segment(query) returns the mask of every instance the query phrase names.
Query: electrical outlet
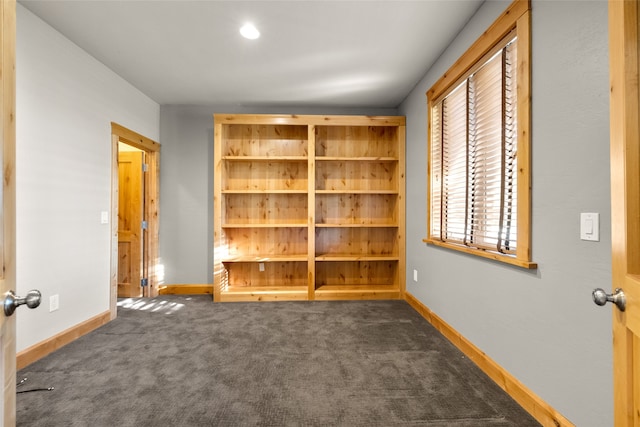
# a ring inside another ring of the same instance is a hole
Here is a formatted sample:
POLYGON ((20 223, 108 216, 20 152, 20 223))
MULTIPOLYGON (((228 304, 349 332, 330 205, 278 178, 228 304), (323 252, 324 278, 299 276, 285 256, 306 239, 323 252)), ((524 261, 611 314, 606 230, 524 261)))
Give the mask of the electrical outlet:
POLYGON ((57 294, 50 296, 50 313, 59 309, 59 295, 57 294))
POLYGON ((417 282, 418 280, 418 272, 415 268, 413 271, 413 278, 414 282, 417 282))
POLYGON ((265 267, 264 263, 259 263, 259 270, 260 272, 264 272, 265 271, 265 267))

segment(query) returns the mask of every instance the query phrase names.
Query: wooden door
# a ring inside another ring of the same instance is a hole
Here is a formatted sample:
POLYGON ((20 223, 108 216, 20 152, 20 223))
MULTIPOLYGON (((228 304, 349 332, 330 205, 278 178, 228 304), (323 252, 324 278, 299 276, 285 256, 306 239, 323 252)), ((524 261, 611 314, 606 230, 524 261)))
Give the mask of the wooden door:
POLYGON ((118 220, 118 297, 142 297, 141 280, 143 276, 143 230, 142 226, 144 206, 143 173, 143 160, 144 153, 140 151, 127 151, 118 153, 119 185, 118 220))
POLYGON ((638 1, 609 0, 610 81, 610 112, 612 242, 612 289, 622 288, 626 298, 625 312, 613 305, 614 418, 615 427, 640 427, 640 145, 638 73, 640 56, 638 39, 639 33, 638 1))
MULTIPOLYGON (((0 110, 1 117, 0 124, 0 153, 4 174, 3 185, 0 189, 0 201, 2 205, 0 224, 0 295, 16 288, 15 261, 15 119, 15 12, 16 8, 15 0, 1 0, 0 5, 0 110)), ((7 318, 0 312, 0 373, 1 383, 0 392, 3 403, 0 407, 0 418, 5 426, 15 426, 16 382, 15 315, 7 318)))

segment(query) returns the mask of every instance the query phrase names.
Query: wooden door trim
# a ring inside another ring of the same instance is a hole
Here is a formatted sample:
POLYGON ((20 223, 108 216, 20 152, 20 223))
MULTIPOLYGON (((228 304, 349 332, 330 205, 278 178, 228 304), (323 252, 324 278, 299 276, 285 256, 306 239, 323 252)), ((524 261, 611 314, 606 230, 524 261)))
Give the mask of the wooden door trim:
MULTIPOLYGON (((16 245, 15 234, 15 202, 16 198, 15 183, 16 124, 15 120, 16 106, 15 66, 16 62, 16 0, 2 0, 0 8, 0 132, 2 139, 3 152, 2 165, 2 182, 3 188, 1 225, 3 229, 0 235, 2 250, 0 254, 3 263, 0 267, 4 273, 0 279, 2 283, 2 293, 16 286, 16 275, 15 252, 16 245)), ((0 387, 2 387, 2 401, 0 411, 3 426, 14 426, 16 422, 16 395, 15 391, 16 363, 16 344, 15 333, 16 315, 9 317, 1 317, 0 322, 0 327, 2 331, 0 342, 2 349, 0 364, 0 387)))
POLYGON ((112 134, 115 134, 119 136, 120 141, 146 152, 160 152, 160 144, 146 137, 128 129, 114 122, 111 123, 112 129, 112 134))
POLYGON ((640 234, 640 221, 637 217, 639 210, 640 184, 637 179, 639 167, 639 145, 640 131, 638 123, 640 108, 639 103, 638 70, 638 5, 636 1, 609 0, 609 7, 610 111, 611 210, 612 268, 612 288, 623 287, 627 296, 627 311, 623 313, 613 308, 613 341, 614 425, 621 427, 635 426, 634 401, 634 377, 638 378, 631 361, 638 349, 633 348, 633 335, 626 326, 633 316, 637 318, 640 307, 634 287, 625 284, 629 278, 626 273, 639 273, 640 243, 633 237, 640 234))
POLYGON ((118 143, 122 142, 146 152, 146 161, 148 165, 148 171, 145 175, 145 215, 148 223, 147 244, 148 252, 149 284, 144 291, 144 297, 154 297, 158 295, 159 280, 157 275, 159 240, 159 188, 160 166, 160 153, 161 145, 155 141, 114 122, 111 123, 112 145, 111 222, 111 256, 110 307, 112 319, 116 317, 117 288, 118 248, 118 223, 117 219, 118 209, 118 143))

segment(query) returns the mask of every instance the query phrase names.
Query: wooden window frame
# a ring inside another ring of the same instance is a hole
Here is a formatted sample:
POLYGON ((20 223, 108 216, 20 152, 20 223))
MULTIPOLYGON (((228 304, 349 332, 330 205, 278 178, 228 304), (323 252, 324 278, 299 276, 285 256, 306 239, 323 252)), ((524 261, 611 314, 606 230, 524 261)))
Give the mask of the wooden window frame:
MULTIPOLYGON (((428 237, 422 240, 426 243, 530 269, 537 269, 537 264, 531 261, 531 166, 530 145, 531 111, 531 35, 530 0, 515 0, 480 37, 427 92, 428 112, 428 159, 427 188, 431 187, 431 114, 434 103, 468 76, 472 69, 511 32, 515 30, 518 56, 517 77, 517 126, 518 138, 517 149, 518 155, 517 198, 517 249, 515 255, 510 255, 482 249, 478 249, 440 240, 431 235, 430 213, 427 217, 427 227, 428 237)), ((429 189, 428 209, 431 209, 431 193, 429 189)))

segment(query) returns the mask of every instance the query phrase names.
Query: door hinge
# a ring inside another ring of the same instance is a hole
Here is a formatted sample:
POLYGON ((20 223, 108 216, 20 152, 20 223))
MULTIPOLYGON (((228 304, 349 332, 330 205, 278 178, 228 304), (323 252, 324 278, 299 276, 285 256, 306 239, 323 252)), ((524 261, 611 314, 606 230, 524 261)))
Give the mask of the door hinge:
POLYGON ((141 223, 141 229, 144 230, 148 230, 148 222, 143 220, 141 223))
POLYGON ((144 163, 142 165, 142 171, 144 172, 148 172, 148 164, 144 163))
POLYGON ((141 281, 141 287, 145 287, 148 286, 148 278, 142 278, 141 281))

